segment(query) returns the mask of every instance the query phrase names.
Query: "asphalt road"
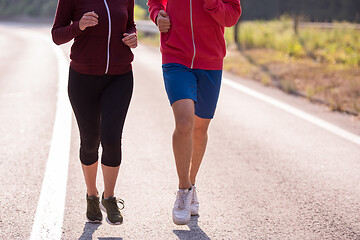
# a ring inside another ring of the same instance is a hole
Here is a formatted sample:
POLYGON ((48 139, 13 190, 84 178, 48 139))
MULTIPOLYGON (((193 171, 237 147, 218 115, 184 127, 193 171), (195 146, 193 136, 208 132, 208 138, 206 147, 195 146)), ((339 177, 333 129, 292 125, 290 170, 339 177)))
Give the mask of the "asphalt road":
MULTIPOLYGON (((59 58, 49 41, 49 25, 20 24, 0 23, 0 185, 1 189, 0 206, 0 239, 28 239, 36 231, 35 214, 43 210, 49 219, 58 221, 61 225, 55 225, 47 232, 48 239, 60 239, 52 236, 51 231, 58 231, 62 239, 95 239, 104 240, 153 239, 360 239, 360 144, 356 142, 360 135, 360 122, 352 117, 330 112, 324 107, 311 104, 305 100, 284 94, 277 90, 264 87, 251 81, 224 74, 227 80, 256 91, 333 125, 353 134, 351 138, 342 137, 340 131, 330 131, 320 123, 316 124, 275 105, 225 84, 222 88, 217 111, 210 128, 208 148, 198 178, 197 186, 200 203, 200 217, 194 217, 186 227, 172 224, 171 213, 177 186, 177 179, 171 147, 173 119, 162 81, 160 52, 156 49, 140 45, 135 51, 134 73, 135 77, 135 89, 124 131, 123 142, 123 161, 116 190, 117 197, 125 199, 124 224, 120 226, 111 226, 105 222, 99 225, 86 223, 85 186, 78 157, 79 138, 76 122, 72 119, 69 160, 64 160, 67 169, 58 171, 64 178, 64 190, 58 182, 61 177, 50 183, 54 192, 62 197, 65 201, 50 200, 45 209, 39 209, 39 198, 42 191, 51 147, 62 149, 63 141, 57 142, 52 139, 58 104, 58 76, 66 73, 67 69, 58 67, 59 58), (60 219, 53 217, 52 212, 57 210, 62 214, 60 219)), ((103 190, 101 170, 98 178, 99 190, 103 190)), ((69 44, 60 48, 68 56, 69 44)), ((49 194, 45 190, 43 199, 50 199, 49 194)))

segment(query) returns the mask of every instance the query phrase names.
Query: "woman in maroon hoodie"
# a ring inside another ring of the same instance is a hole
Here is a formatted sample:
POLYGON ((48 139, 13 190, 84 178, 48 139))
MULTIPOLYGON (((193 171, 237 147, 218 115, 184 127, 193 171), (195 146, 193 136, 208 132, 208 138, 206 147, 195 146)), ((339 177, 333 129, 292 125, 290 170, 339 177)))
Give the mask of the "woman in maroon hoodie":
POLYGON ((59 0, 56 14, 52 30, 53 41, 59 45, 74 39, 70 56, 71 60, 69 73, 68 92, 70 100, 78 125, 80 133, 80 159, 87 188, 87 219, 91 222, 102 222, 102 215, 100 209, 107 213, 107 223, 117 225, 124 221, 117 203, 123 204, 123 201, 114 197, 114 190, 121 161, 121 145, 122 131, 133 89, 133 82, 132 65, 133 55, 131 49, 137 46, 136 30, 133 17, 134 0, 59 0), (101 159, 104 182, 104 188, 101 204, 96 185, 96 179, 98 164, 98 149, 101 142, 103 148, 101 159))

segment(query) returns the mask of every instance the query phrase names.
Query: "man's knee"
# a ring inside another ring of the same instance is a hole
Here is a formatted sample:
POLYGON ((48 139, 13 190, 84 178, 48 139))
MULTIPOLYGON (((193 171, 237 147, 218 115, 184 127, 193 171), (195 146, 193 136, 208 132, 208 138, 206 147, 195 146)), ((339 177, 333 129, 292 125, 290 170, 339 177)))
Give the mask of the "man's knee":
POLYGON ((194 127, 194 124, 193 117, 189 116, 185 116, 181 117, 180 116, 177 120, 176 118, 176 131, 181 134, 189 134, 193 131, 194 127))
POLYGON ((208 128, 211 120, 209 119, 204 119, 197 117, 195 117, 194 132, 195 136, 196 135, 202 136, 207 135, 208 128))
POLYGON ((208 128, 207 126, 203 126, 195 125, 194 128, 194 135, 201 136, 203 136, 207 135, 208 128))
POLYGON ((194 126, 194 104, 193 100, 189 99, 183 99, 174 103, 172 107, 173 107, 174 114, 175 120, 175 131, 180 134, 188 134, 192 133, 194 126))

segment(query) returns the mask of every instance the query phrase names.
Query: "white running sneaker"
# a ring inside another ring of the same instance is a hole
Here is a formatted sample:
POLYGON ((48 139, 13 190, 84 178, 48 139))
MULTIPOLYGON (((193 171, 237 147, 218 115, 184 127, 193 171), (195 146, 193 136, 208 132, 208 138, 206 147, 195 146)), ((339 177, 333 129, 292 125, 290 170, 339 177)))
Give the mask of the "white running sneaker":
POLYGON ((190 222, 191 214, 191 203, 193 195, 193 189, 189 190, 190 189, 179 189, 176 196, 176 200, 174 204, 173 212, 172 217, 173 215, 173 222, 178 225, 185 225, 190 222))
POLYGON ((194 186, 192 186, 193 193, 192 197, 191 206, 191 216, 195 216, 198 215, 199 207, 199 202, 197 196, 196 187, 194 186))

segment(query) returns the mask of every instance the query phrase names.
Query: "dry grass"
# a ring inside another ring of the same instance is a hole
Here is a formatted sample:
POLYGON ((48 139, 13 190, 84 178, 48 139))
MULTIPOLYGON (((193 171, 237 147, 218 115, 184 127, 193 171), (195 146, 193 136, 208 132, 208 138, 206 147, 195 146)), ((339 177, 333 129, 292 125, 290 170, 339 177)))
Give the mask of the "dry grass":
POLYGON ((159 34, 146 34, 142 32, 138 32, 138 38, 141 43, 152 46, 159 47, 160 43, 160 38, 159 34))
POLYGON ((328 105, 331 110, 347 112, 358 116, 360 112, 360 69, 357 67, 316 62, 311 59, 303 58, 292 58, 278 51, 267 49, 252 49, 241 52, 230 49, 226 58, 224 68, 228 71, 232 72, 242 77, 256 80, 264 84, 278 87, 289 93, 294 93, 305 97, 312 101, 321 102, 328 105))

